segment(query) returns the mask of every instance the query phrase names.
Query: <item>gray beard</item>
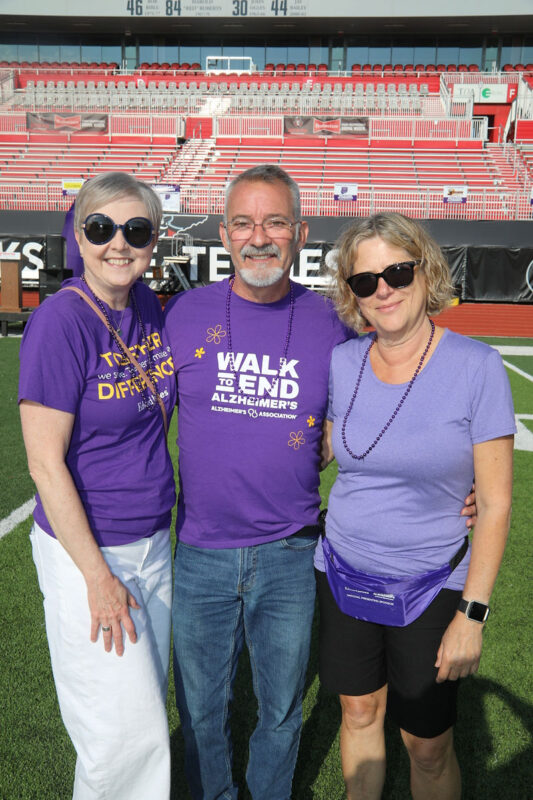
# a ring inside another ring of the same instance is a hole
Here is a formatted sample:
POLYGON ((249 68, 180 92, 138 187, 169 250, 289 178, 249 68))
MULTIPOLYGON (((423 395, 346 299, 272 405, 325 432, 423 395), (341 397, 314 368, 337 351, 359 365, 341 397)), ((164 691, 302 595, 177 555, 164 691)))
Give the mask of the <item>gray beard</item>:
POLYGON ((281 280, 284 274, 284 270, 280 267, 260 267, 252 269, 246 268, 241 268, 238 273, 243 282, 252 287, 263 288, 271 286, 275 284, 281 280))

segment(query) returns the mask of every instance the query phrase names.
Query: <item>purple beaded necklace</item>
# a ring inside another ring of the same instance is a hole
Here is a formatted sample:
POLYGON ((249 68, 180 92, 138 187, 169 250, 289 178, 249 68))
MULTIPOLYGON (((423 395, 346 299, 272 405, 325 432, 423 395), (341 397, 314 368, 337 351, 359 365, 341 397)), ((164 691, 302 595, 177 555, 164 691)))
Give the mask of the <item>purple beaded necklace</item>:
MULTIPOLYGON (((231 332, 231 317, 230 312, 231 298, 233 293, 234 275, 229 279, 226 300, 226 313, 227 351, 229 359, 230 372, 234 375, 237 386, 237 393, 245 394, 239 384, 237 374, 235 368, 231 332)), ((294 290, 292 281, 289 281, 290 291, 288 323, 283 352, 280 362, 280 368, 274 378, 270 390, 272 396, 279 380, 281 368, 287 361, 288 350, 291 336, 294 312, 294 290)))
POLYGON ((354 391, 343 421, 341 433, 344 447, 352 458, 358 460, 363 460, 376 446, 396 417, 407 397, 421 369, 432 343, 435 331, 435 323, 430 319, 431 331, 429 339, 420 359, 415 371, 409 383, 396 408, 388 421, 373 442, 362 455, 358 455, 352 452, 347 442, 346 433, 346 427, 348 418, 352 410, 359 388, 371 348, 373 347, 377 340, 377 336, 374 335, 364 355, 354 391))

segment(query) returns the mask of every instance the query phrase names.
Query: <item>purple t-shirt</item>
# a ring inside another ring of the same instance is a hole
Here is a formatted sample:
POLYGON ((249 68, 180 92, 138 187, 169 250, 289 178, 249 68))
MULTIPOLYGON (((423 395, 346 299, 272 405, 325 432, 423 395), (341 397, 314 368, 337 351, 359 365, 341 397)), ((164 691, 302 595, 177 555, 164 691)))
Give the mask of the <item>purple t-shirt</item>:
POLYGON ((201 547, 224 548, 253 545, 280 539, 316 522, 319 504, 319 445, 327 405, 329 362, 333 347, 350 335, 339 321, 329 301, 294 283, 295 304, 286 364, 280 369, 289 322, 289 296, 268 305, 249 302, 232 293, 230 308, 231 336, 235 373, 230 369, 227 316, 228 280, 178 295, 165 308, 165 329, 172 348, 178 379, 178 434, 180 481, 177 528, 180 541, 201 547), (273 391, 272 387, 277 370, 281 373, 273 391))
MULTIPOLYGON (((367 337, 344 343, 334 350, 331 367, 328 417, 333 421, 333 446, 339 467, 338 477, 330 493, 326 528, 328 539, 341 558, 354 567, 372 573, 401 576, 422 573, 447 563, 459 548, 466 534, 465 524, 460 512, 474 479, 473 445, 516 432, 510 386, 500 355, 488 345, 446 330, 393 422, 374 449, 362 461, 353 459, 344 447, 341 433, 343 421, 369 341, 367 337)), ((353 453, 361 454, 369 447, 393 413, 407 385, 390 385, 377 380, 368 359, 356 400, 346 426, 346 440, 353 453)), ((447 581, 446 588, 463 589, 469 562, 469 552, 447 581)), ((315 557, 316 568, 324 570, 322 547, 318 546, 315 557)))
MULTIPOLYGON (((159 529, 169 526, 175 498, 173 471, 167 448, 160 407, 148 410, 133 378, 137 375, 131 365, 122 363, 123 357, 103 323, 81 297, 70 291, 61 291, 48 298, 31 315, 22 339, 19 397, 76 415, 66 461, 83 504, 94 536, 100 546, 124 544, 152 534, 159 529)), ((133 288, 147 336, 155 370, 154 381, 164 401, 170 420, 176 397, 174 370, 170 348, 162 333, 162 311, 157 296, 143 284, 137 282, 133 288)), ((122 338, 144 368, 148 367, 147 351, 133 308, 127 307, 121 321, 122 338)), ((37 494, 34 519, 49 535, 53 534, 37 494)), ((72 278, 63 284, 87 289, 80 279, 72 278)), ((106 308, 116 323, 122 313, 106 308)))

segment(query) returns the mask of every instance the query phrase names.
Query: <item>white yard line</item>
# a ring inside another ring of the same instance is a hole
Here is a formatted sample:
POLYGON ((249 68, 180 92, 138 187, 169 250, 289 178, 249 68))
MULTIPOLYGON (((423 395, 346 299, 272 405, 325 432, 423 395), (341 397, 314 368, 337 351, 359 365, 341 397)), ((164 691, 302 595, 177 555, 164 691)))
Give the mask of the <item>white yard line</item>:
POLYGON ((517 373, 528 380, 533 382, 533 376, 527 373, 511 363, 510 363, 505 360, 503 360, 504 365, 509 369, 517 373))
POLYGON ((494 349, 495 349, 503 356, 533 356, 533 346, 523 346, 513 345, 509 346, 497 345, 493 345, 494 349))
POLYGON ((33 498, 21 506, 13 511, 4 519, 0 521, 0 539, 9 533, 19 524, 28 518, 32 513, 35 506, 35 502, 33 498))

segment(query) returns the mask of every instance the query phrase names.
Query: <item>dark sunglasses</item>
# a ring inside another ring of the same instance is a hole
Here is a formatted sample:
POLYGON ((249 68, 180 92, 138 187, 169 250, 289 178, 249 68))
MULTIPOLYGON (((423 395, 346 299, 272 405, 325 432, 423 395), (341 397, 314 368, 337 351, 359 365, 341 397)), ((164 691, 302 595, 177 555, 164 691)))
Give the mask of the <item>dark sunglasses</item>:
POLYGON ((88 216, 82 225, 87 240, 93 244, 98 245, 102 245, 111 241, 116 233, 117 229, 121 230, 126 241, 130 245, 135 248, 143 248, 149 245, 153 237, 153 225, 149 219, 142 217, 135 217, 128 220, 123 224, 117 224, 107 215, 100 213, 93 213, 88 216))
POLYGON ((346 281, 355 295, 361 298, 365 298, 371 296, 377 289, 379 278, 382 277, 390 287, 397 289, 407 287, 413 282, 415 266, 420 263, 420 260, 412 260, 414 261, 403 262, 390 265, 380 273, 366 272, 357 274, 349 277, 346 281))

